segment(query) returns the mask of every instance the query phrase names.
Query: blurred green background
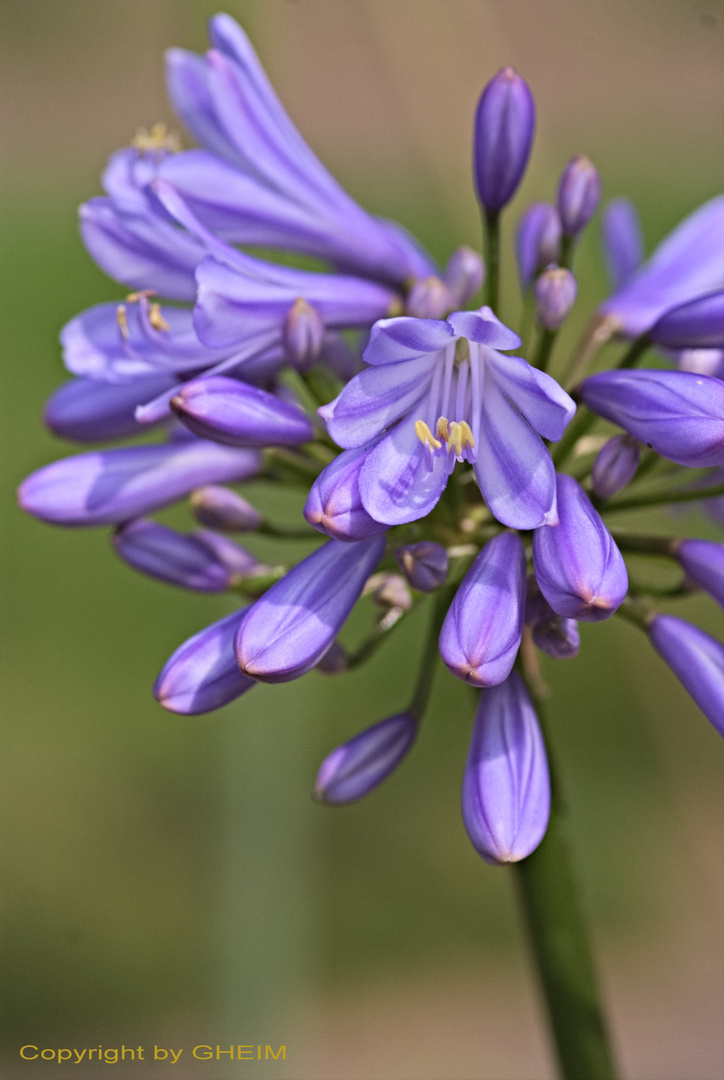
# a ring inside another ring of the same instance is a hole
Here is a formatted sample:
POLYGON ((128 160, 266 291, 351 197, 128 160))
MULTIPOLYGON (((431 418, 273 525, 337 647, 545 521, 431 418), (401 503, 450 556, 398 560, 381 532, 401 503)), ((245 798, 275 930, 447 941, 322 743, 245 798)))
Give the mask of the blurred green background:
MULTIPOLYGON (((63 377, 56 334, 78 310, 124 293, 91 264, 76 233, 75 206, 93 193, 106 155, 160 118, 175 124, 164 95, 161 56, 168 45, 204 50, 207 0, 2 0, 2 171, 3 699, 4 1077, 288 1077, 294 1080, 542 1080, 552 1075, 541 1011, 523 947, 508 873, 482 864, 464 835, 458 794, 472 716, 468 692, 440 670, 428 719, 412 758, 370 799, 337 813, 311 803, 309 794, 319 761, 338 742, 405 705, 426 616, 419 611, 366 669, 336 679, 315 673, 284 687, 261 687, 215 715, 187 719, 166 714, 151 699, 151 684, 169 653, 190 634, 232 608, 230 601, 182 593, 133 572, 112 556, 105 531, 62 531, 24 517, 14 507, 14 487, 28 472, 67 451, 40 426, 42 403, 63 377), (179 1063, 73 1066, 20 1062, 17 1049, 27 1042, 43 1047, 146 1046, 185 1048, 179 1063), (187 1060, 194 1045, 286 1044, 288 1061, 215 1066, 187 1060)), ((723 168, 722 3, 699 0, 262 0, 226 5, 248 30, 282 99, 315 150, 364 206, 403 222, 442 260, 463 241, 478 246, 479 227, 470 178, 470 124, 480 89, 499 67, 510 62, 529 80, 538 101, 539 125, 531 168, 508 218, 508 230, 527 200, 552 196, 558 173, 571 154, 585 151, 600 169, 606 196, 629 194, 639 206, 649 248, 687 212, 721 188, 723 168)), ((707 1080, 722 1075, 722 865, 721 743, 671 674, 630 626, 613 622, 582 628, 582 651, 576 662, 546 663, 553 739, 570 804, 581 879, 619 1054, 628 1078, 707 1080)), ((605 285, 596 245, 597 222, 580 249, 581 311, 565 334, 570 344, 605 285)), ((282 521, 295 521, 300 503, 251 486, 252 497, 282 521)), ((722 630, 712 603, 694 597, 675 609, 715 633, 722 630)), ((712 529, 693 509, 653 526, 689 534, 712 529)), ((508 261, 505 317, 517 315, 513 269, 508 261)), ((298 549, 263 545, 266 562, 287 559, 298 549)))

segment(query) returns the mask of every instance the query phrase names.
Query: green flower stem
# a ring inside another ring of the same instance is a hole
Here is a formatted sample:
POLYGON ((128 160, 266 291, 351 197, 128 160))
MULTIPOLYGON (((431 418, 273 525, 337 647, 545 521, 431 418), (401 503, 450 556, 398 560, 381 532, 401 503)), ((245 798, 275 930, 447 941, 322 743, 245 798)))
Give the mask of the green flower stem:
POLYGON ((651 342, 647 335, 645 334, 635 340, 616 366, 619 369, 627 369, 635 366, 642 355, 649 349, 651 342))
POLYGON ((673 537, 641 535, 618 530, 613 530, 612 535, 621 551, 675 558, 681 541, 673 537))
POLYGON ((593 425, 597 419, 596 415, 582 405, 579 405, 577 413, 568 426, 563 436, 556 446, 552 454, 554 462, 557 468, 565 461, 575 444, 593 425))
POLYGON ((699 501, 717 497, 724 495, 724 482, 712 486, 675 491, 670 490, 645 493, 625 499, 615 500, 610 503, 602 504, 602 508, 608 513, 621 510, 626 510, 650 506, 661 506, 680 502, 699 501))
POLYGON ((573 264, 575 248, 575 238, 568 235, 563 235, 561 242, 561 249, 560 253, 559 266, 566 269, 571 269, 573 264))
POLYGON ((408 710, 419 722, 422 718, 427 705, 432 687, 439 651, 438 645, 440 630, 457 587, 457 585, 440 588, 435 597, 431 620, 423 653, 417 683, 408 710))
POLYGON ((541 333, 536 352, 532 362, 534 366, 542 371, 546 371, 551 354, 557 335, 558 331, 551 330, 546 328, 541 328, 541 333))
POLYGON ((498 313, 500 270, 500 216, 498 212, 485 211, 483 217, 485 246, 486 278, 486 302, 496 314, 498 313))
POLYGON ((542 702, 529 685, 546 740, 551 770, 552 798, 551 815, 546 835, 535 852, 512 866, 521 907, 544 996, 562 1080, 615 1080, 616 1074, 598 990, 593 958, 577 895, 577 887, 569 855, 570 838, 565 809, 553 764, 542 702))
POLYGON ((282 526, 275 525, 267 521, 263 521, 255 530, 255 532, 264 535, 286 540, 297 539, 311 541, 315 541, 320 539, 320 535, 316 530, 311 527, 305 528, 289 528, 282 526))

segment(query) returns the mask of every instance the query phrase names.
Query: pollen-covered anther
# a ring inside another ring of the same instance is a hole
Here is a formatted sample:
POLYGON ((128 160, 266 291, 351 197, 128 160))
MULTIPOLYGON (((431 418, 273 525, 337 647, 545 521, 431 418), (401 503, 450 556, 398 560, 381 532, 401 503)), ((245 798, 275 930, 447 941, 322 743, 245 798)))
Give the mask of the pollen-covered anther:
POLYGON ((157 290, 153 289, 145 289, 129 293, 126 297, 126 303, 138 303, 144 298, 149 298, 157 295, 157 290))
POLYGON ((437 450, 441 448, 442 444, 439 440, 434 437, 427 424, 421 420, 415 421, 415 432, 422 444, 432 450, 437 450))
POLYGON ((154 153, 158 154, 163 151, 178 153, 181 149, 180 141, 177 134, 169 131, 164 123, 158 122, 152 126, 150 132, 143 128, 138 128, 130 144, 141 153, 154 153))
POLYGON ((466 421, 453 421, 449 426, 449 433, 446 439, 446 448, 448 452, 453 450, 457 458, 461 458, 465 450, 468 446, 472 449, 476 446, 471 429, 466 421))
POLYGON ((119 304, 116 310, 116 320, 122 337, 127 340, 129 336, 129 329, 125 304, 119 304))
POLYGON ((161 312, 161 306, 158 302, 150 304, 149 315, 149 321, 152 327, 159 331, 169 331, 170 327, 168 323, 164 318, 161 312))

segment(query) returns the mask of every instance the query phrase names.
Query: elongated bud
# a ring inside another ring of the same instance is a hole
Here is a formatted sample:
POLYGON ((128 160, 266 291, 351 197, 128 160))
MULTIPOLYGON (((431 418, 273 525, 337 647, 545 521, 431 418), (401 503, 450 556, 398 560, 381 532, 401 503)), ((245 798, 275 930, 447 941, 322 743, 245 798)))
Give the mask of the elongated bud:
POLYGON ((282 337, 286 359, 290 365, 301 371, 305 370, 314 365, 320 353, 325 334, 324 320, 316 309, 300 296, 294 303, 285 317, 282 330, 282 337))
POLYGON ((626 487, 635 475, 638 468, 640 456, 638 442, 629 435, 622 434, 613 437, 605 443, 599 452, 594 463, 592 473, 592 489, 597 496, 608 499, 626 487))
POLYGON ((342 452, 323 470, 313 484, 306 502, 303 513, 307 522, 319 531, 335 539, 347 542, 356 542, 381 534, 388 526, 375 521, 362 505, 359 484, 359 474, 368 454, 368 448, 361 448, 342 452))
POLYGON ((521 217, 516 232, 516 254, 521 290, 525 292, 537 276, 546 266, 557 263, 560 257, 561 235, 561 225, 557 210, 553 205, 546 203, 535 203, 528 207, 521 217))
POLYGON ((144 431, 135 418, 135 408, 174 386, 176 380, 164 374, 139 378, 127 383, 110 383, 88 378, 73 379, 59 387, 47 402, 44 412, 45 423, 56 435, 78 442, 104 442, 124 437, 144 431))
POLYGON ((277 445, 295 445, 311 440, 314 435, 313 424, 300 409, 255 386, 222 376, 201 377, 186 384, 171 401, 172 408, 181 421, 198 436, 229 445, 259 447, 277 445))
POLYGON ((218 561, 211 550, 195 539, 148 519, 136 519, 119 528, 112 537, 113 548, 121 558, 136 569, 160 580, 189 589, 201 591, 224 591, 231 581, 228 569, 218 561))
POLYGON ((528 85, 511 67, 505 67, 486 85, 477 108, 474 127, 474 176, 478 200, 488 212, 496 213, 510 201, 518 187, 526 168, 533 141, 535 125, 535 103, 528 85))
POLYGON ((543 652, 555 659, 571 658, 577 655, 580 647, 580 638, 577 623, 574 619, 562 617, 556 614, 540 591, 534 574, 530 574, 527 581, 525 619, 526 625, 530 626, 534 644, 543 652))
POLYGON ((207 485, 192 492, 190 500, 191 510, 198 521, 205 526, 225 532, 242 532, 255 531, 263 521, 262 516, 256 509, 234 490, 220 485, 207 485))
POLYGON ((432 592, 444 584, 447 577, 449 561, 447 551, 440 545, 431 541, 423 541, 418 543, 401 546, 395 550, 395 559, 410 585, 421 592, 427 593, 432 592))
POLYGON ((536 282, 535 289, 536 310, 539 322, 547 329, 556 330, 560 327, 569 313, 575 301, 577 290, 576 279, 570 271, 564 268, 550 267, 539 276, 536 282))
POLYGON ((610 533, 580 485, 568 474, 557 474, 557 489, 559 521, 558 526, 536 528, 533 538, 533 561, 537 580, 542 593, 554 611, 560 615, 586 622, 594 622, 609 618, 621 604, 628 590, 628 579, 624 560, 610 533))
POLYGON ((408 315, 419 318, 432 319, 441 319, 453 306, 447 287, 439 277, 431 276, 415 282, 408 295, 406 303, 406 311, 408 315))
POLYGON ((629 200, 621 198, 609 201, 604 208, 602 219, 603 249, 610 280, 614 289, 618 290, 625 284, 642 263, 644 255, 643 241, 638 216, 633 205, 629 200))
POLYGON ((724 646, 699 628, 682 619, 668 615, 655 615, 648 627, 651 643, 720 735, 724 736, 724 646))
POLYGON ((678 306, 669 310, 657 321, 649 332, 649 336, 654 343, 662 347, 677 349, 724 349, 724 289, 720 289, 678 306))
POLYGON ((232 579, 230 583, 234 584, 234 578, 245 577, 253 573, 258 573, 262 564, 246 549, 228 537, 207 529, 198 529, 190 534, 193 539, 210 551, 220 564, 224 566, 232 579))
POLYGON ((550 780, 544 743, 536 715, 522 679, 513 671, 501 685, 482 691, 472 735, 462 788, 462 813, 466 830, 475 848, 485 861, 493 865, 520 861, 536 849, 544 836, 550 813, 550 780))
POLYGON ((233 648, 234 636, 243 612, 238 611, 205 628, 182 644, 172 655, 159 675, 154 687, 154 696, 163 707, 172 712, 189 715, 196 715, 212 711, 232 701, 257 684, 240 672, 235 659, 233 648))
POLYGON ((297 565, 248 610, 239 627, 235 642, 237 662, 243 673, 264 682, 284 682, 301 676, 318 662, 330 646, 362 592, 366 580, 384 553, 385 541, 380 537, 353 545, 334 540, 328 542, 297 565))
POLYGON ((586 226, 596 210, 600 199, 601 187, 599 173, 587 157, 580 155, 573 158, 564 169, 559 182, 557 204, 563 232, 567 236, 576 236, 586 226))
POLYGON ((332 751, 321 765, 315 782, 314 797, 319 801, 331 805, 345 805, 359 799, 368 794, 376 787, 398 766, 409 751, 416 736, 418 724, 416 719, 411 713, 401 713, 388 718, 361 733, 332 751))
POLYGON ((492 686, 502 682, 511 671, 522 636, 525 606, 525 554, 522 542, 516 533, 503 533, 491 540, 476 558, 459 587, 443 624, 439 641, 440 653, 445 663, 455 676, 475 686, 492 686))
POLYGON ((602 371, 585 379, 580 388, 581 399, 593 411, 623 428, 638 440, 665 457, 681 465, 700 467, 724 464, 724 381, 713 377, 678 371, 644 370, 602 371))
POLYGON ((466 246, 461 246, 453 254, 449 260, 443 275, 443 281, 447 288, 450 299, 451 306, 457 308, 465 304, 478 292, 482 285, 485 277, 485 266, 482 258, 476 251, 466 246))
POLYGON ((676 557, 690 580, 712 597, 720 606, 724 607, 724 544, 700 539, 686 539, 676 544, 676 557))
POLYGON ((19 502, 24 510, 45 521, 68 526, 94 526, 118 523, 153 512, 189 494, 191 490, 207 483, 247 479, 258 471, 261 461, 259 452, 248 449, 233 449, 193 438, 179 443, 127 447, 81 454, 57 461, 33 473, 21 485, 18 492, 19 502))

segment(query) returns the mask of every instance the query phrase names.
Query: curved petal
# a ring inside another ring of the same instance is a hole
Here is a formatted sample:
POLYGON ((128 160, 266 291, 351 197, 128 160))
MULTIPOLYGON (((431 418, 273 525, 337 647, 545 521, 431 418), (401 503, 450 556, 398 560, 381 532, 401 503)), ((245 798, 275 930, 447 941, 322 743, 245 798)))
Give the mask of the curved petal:
POLYGON ((431 470, 423 447, 415 431, 415 418, 411 415, 389 432, 368 455, 360 471, 359 486, 363 506, 376 521, 394 525, 416 520, 427 515, 439 501, 448 479, 447 457, 443 454, 433 455, 431 470))
POLYGON ((552 377, 530 365, 523 358, 506 356, 492 349, 485 349, 484 355, 487 369, 491 372, 498 387, 512 402, 533 428, 542 436, 556 441, 560 439, 565 428, 575 414, 577 405, 552 377))
POLYGON ((521 338, 501 322, 495 315, 490 307, 484 306, 477 310, 454 312, 447 316, 447 321, 453 329, 456 334, 482 345, 488 346, 493 349, 507 350, 517 348, 521 345, 521 338))
POLYGON ((416 318, 405 316, 378 320, 371 329, 369 341, 363 353, 363 359, 370 365, 394 364, 438 351, 450 343, 454 336, 450 326, 444 320, 416 318))

